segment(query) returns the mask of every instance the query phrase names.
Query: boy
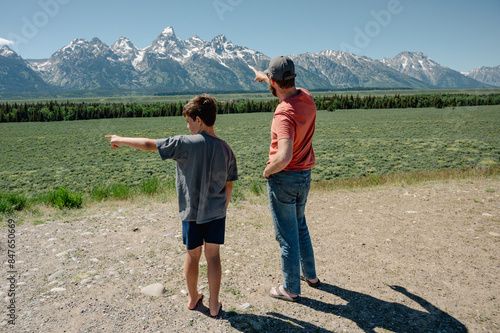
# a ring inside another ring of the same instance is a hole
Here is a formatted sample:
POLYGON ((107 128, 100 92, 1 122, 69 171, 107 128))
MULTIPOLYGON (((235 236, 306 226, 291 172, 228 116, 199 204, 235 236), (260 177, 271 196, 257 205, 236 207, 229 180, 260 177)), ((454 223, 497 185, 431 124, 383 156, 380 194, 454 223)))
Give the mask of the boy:
POLYGON ((218 300, 221 280, 220 244, 224 244, 225 220, 227 207, 229 203, 232 191, 232 182, 238 179, 236 159, 229 145, 215 135, 213 126, 216 118, 216 101, 213 97, 203 94, 193 98, 184 106, 183 115, 187 122, 187 127, 193 135, 180 135, 164 139, 155 140, 143 138, 127 138, 114 135, 107 135, 113 150, 122 144, 137 149, 149 151, 158 151, 162 159, 172 159, 176 161, 176 184, 179 206, 179 211, 182 221, 183 241, 187 248, 187 253, 185 263, 185 275, 189 294, 188 309, 193 310, 202 299, 204 295, 197 290, 199 266, 203 243, 205 243, 205 256, 207 260, 209 289, 210 296, 209 303, 210 316, 215 317, 221 313, 222 303, 218 300))

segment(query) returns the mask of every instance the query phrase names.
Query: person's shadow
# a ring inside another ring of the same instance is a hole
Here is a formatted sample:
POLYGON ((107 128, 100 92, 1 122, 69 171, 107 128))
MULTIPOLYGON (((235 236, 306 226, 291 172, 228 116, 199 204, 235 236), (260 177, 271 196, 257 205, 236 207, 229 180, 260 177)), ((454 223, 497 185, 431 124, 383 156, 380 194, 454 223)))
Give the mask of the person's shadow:
POLYGON ((231 326, 239 331, 249 333, 249 332, 256 333, 272 332, 289 333, 302 333, 306 332, 331 333, 332 331, 322 328, 313 324, 277 313, 271 312, 267 312, 267 316, 250 314, 235 314, 227 313, 224 319, 226 319, 230 322, 231 326))
MULTIPOLYGON (((308 332, 327 333, 332 332, 321 328, 313 324, 273 312, 266 313, 267 316, 242 313, 242 315, 234 311, 225 312, 223 309, 217 318, 226 320, 230 323, 232 327, 242 332, 252 332, 256 333, 269 332, 274 332, 291 333, 295 332, 299 333, 308 332)), ((204 305, 200 302, 195 309, 205 315, 209 317, 209 308, 204 305)))
MULTIPOLYGON (((301 297, 299 303, 315 310, 346 318, 356 323, 359 328, 365 332, 376 333, 375 328, 381 328, 393 332, 469 332, 464 324, 420 297, 409 292, 405 288, 398 286, 389 286, 394 290, 403 294, 421 306, 425 311, 414 309, 398 303, 384 301, 368 295, 334 286, 323 282, 319 289, 339 297, 348 302, 344 305, 329 304, 318 300, 305 297, 301 297)), ((226 314, 226 318, 234 328, 242 332, 332 332, 314 324, 272 312, 263 316, 248 314, 226 314)))
POLYGON ((339 297, 348 302, 346 305, 334 305, 313 299, 302 297, 301 303, 318 311, 329 313, 349 319, 356 323, 363 331, 375 333, 375 328, 382 328, 394 332, 468 332, 467 328, 459 321, 422 298, 411 293, 403 287, 397 286, 388 286, 392 289, 406 296, 421 306, 425 311, 417 310, 402 304, 393 302, 389 302, 361 293, 345 289, 332 285, 326 283, 322 283, 320 290, 330 293, 339 297))

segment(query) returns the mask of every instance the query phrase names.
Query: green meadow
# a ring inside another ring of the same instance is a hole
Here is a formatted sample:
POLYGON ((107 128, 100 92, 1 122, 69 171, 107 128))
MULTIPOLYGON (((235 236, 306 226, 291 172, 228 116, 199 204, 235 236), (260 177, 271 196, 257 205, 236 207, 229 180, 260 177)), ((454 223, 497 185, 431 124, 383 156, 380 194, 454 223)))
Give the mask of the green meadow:
MULTIPOLYGON (((340 179, 354 179, 379 175, 421 171, 495 166, 500 163, 500 106, 450 108, 357 110, 318 111, 314 146, 317 164, 313 172, 313 181, 330 181, 340 179)), ((126 147, 113 151, 104 135, 111 134, 140 137, 159 138, 182 134, 189 134, 184 117, 165 117, 161 118, 133 118, 67 121, 43 123, 0 123, 0 192, 21 193, 31 196, 39 195, 63 186, 71 191, 89 192, 99 186, 125 185, 139 188, 145 179, 154 178, 172 180, 175 176, 175 163, 171 161, 162 161, 156 152, 139 151, 126 147)), ((241 187, 264 182, 261 175, 266 162, 270 138, 271 113, 218 115, 215 129, 218 136, 230 144, 237 158, 241 187)))

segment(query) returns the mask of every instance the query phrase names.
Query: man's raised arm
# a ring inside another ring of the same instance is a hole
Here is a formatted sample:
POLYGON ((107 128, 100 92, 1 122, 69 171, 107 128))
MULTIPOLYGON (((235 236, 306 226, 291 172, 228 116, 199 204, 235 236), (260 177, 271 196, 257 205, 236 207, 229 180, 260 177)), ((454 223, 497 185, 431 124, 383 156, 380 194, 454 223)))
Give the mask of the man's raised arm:
POLYGON ((269 77, 265 73, 261 71, 257 71, 254 67, 251 67, 255 74, 255 78, 254 81, 261 82, 266 82, 269 86, 269 77))

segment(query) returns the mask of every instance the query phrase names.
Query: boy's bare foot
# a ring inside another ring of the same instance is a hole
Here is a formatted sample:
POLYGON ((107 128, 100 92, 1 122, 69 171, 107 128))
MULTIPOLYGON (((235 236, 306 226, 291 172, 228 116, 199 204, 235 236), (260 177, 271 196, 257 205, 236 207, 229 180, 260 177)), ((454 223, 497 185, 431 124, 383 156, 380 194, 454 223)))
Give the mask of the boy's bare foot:
POLYGON ((213 308, 211 306, 210 309, 210 316, 216 318, 214 317, 218 317, 220 315, 222 308, 222 302, 219 301, 218 306, 213 308))
POLYGON ((189 310, 194 310, 198 304, 203 299, 203 295, 200 291, 197 296, 196 294, 196 297, 193 297, 189 296, 189 300, 187 306, 189 310))

